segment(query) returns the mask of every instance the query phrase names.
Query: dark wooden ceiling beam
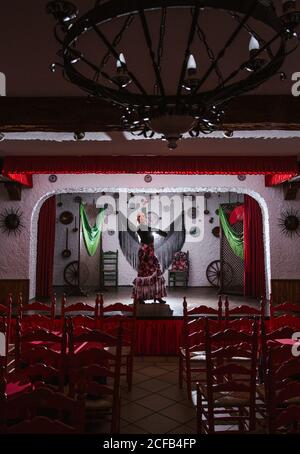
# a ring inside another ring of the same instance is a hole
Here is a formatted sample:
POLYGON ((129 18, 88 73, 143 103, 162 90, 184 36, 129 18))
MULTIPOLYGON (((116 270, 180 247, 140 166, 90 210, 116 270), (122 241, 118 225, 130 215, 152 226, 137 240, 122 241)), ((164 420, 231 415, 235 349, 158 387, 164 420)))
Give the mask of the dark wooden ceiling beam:
MULTIPOLYGON (((88 132, 99 131, 117 131, 122 130, 120 123, 120 111, 101 100, 82 97, 21 98, 16 97, 0 97, 0 132, 49 131, 65 132, 82 131, 88 132)), ((246 130, 300 130, 300 118, 299 99, 291 95, 269 96, 263 95, 259 96, 246 96, 235 99, 227 106, 225 120, 221 129, 246 130)))

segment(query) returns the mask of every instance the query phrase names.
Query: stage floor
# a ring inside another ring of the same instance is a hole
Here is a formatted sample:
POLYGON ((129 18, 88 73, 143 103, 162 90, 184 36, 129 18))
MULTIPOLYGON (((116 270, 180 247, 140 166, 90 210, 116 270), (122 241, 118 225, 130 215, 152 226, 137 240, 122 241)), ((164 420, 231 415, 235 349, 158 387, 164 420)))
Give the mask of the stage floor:
MULTIPOLYGON (((168 295, 165 299, 170 308, 173 313, 172 317, 182 317, 183 313, 183 297, 186 296, 188 305, 190 307, 204 305, 217 308, 218 296, 216 289, 209 287, 196 287, 178 288, 167 288, 168 295)), ((109 288, 105 291, 103 291, 104 304, 107 305, 117 302, 121 302, 125 304, 132 302, 131 295, 132 287, 127 287, 109 288)), ((242 296, 229 295, 230 307, 235 307, 244 304, 255 307, 259 307, 259 301, 252 298, 246 298, 242 296)), ((71 303, 83 301, 89 304, 95 303, 96 293, 93 289, 89 289, 87 297, 82 297, 68 296, 67 301, 71 303)), ((60 301, 63 290, 60 286, 54 289, 57 296, 57 313, 60 313, 60 301)), ((138 313, 138 316, 145 316, 150 315, 147 306, 142 313, 138 313)), ((168 315, 165 307, 165 310, 161 309, 161 316, 164 317, 168 315)), ((155 312, 155 316, 159 316, 160 311, 158 307, 155 312)), ((165 306, 157 303, 155 306, 165 306)), ((150 304, 151 300, 145 304, 150 304)))

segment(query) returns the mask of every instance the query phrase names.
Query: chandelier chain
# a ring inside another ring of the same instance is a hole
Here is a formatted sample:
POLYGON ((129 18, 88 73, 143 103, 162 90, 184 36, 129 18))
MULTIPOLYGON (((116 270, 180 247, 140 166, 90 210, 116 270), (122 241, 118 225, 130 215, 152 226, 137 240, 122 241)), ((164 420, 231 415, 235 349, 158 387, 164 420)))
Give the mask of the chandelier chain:
POLYGON ((204 84, 209 76, 214 70, 219 61, 223 58, 230 47, 236 39, 242 29, 247 22, 254 10, 257 4, 257 0, 253 0, 250 7, 244 17, 241 21, 238 26, 231 34, 225 43, 224 47, 220 50, 216 58, 212 63, 202 78, 194 89, 192 94, 195 95, 203 84, 204 84))
MULTIPOLYGON (((250 36, 254 36, 260 43, 260 44, 264 45, 267 43, 266 42, 259 34, 259 33, 250 26, 249 23, 245 23, 243 27, 248 32, 250 36)), ((239 15, 231 11, 231 12, 228 13, 231 17, 239 23, 241 23, 241 19, 239 15)), ((268 53, 270 57, 271 58, 275 57, 274 56, 272 51, 270 47, 268 45, 267 50, 268 53)))
POLYGON ((209 45, 205 35, 203 31, 198 22, 196 28, 197 34, 199 39, 204 45, 206 49, 207 55, 211 62, 215 63, 214 69, 218 79, 220 85, 223 86, 223 76, 217 61, 216 60, 215 55, 213 51, 209 45))
MULTIPOLYGON (((130 14, 126 19, 121 29, 114 39, 112 45, 115 48, 120 43, 124 33, 125 33, 130 26, 134 19, 134 14, 130 14)), ((99 66, 99 71, 97 71, 95 75, 94 80, 98 81, 100 73, 101 73, 103 69, 108 63, 112 54, 109 50, 107 52, 102 59, 102 60, 99 66)))
MULTIPOLYGON (((160 27, 160 33, 158 46, 157 53, 157 65, 160 72, 161 70, 161 64, 163 55, 164 45, 163 47, 165 37, 166 29, 166 21, 167 11, 166 7, 163 7, 162 10, 161 22, 160 27)), ((157 91, 158 86, 158 82, 156 79, 155 88, 155 94, 157 91)))
POLYGON ((163 54, 163 45, 165 36, 166 28, 166 7, 163 7, 162 10, 162 16, 160 28, 160 36, 158 48, 157 57, 157 63, 160 70, 161 68, 161 62, 163 54))

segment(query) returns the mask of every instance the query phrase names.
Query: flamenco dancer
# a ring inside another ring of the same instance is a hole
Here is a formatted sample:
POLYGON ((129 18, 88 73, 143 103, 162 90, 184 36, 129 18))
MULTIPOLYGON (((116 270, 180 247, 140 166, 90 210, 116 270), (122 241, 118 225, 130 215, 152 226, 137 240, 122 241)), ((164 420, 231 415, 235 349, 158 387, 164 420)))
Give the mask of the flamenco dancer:
POLYGON ((145 304, 145 300, 154 299, 154 302, 159 301, 159 303, 167 303, 162 298, 167 295, 165 286, 165 282, 158 259, 154 252, 154 237, 153 232, 165 237, 168 234, 158 229, 154 229, 147 225, 146 216, 142 213, 137 215, 138 228, 137 233, 141 242, 138 256, 139 260, 138 271, 138 275, 132 284, 134 285, 132 297, 137 300, 141 304, 145 304))

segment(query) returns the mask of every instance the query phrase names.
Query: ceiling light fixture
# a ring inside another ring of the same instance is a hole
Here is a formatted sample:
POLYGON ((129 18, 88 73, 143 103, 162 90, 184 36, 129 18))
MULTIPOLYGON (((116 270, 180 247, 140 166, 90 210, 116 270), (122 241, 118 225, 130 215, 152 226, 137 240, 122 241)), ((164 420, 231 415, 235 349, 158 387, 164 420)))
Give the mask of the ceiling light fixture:
POLYGON ((63 59, 54 65, 62 67, 65 78, 92 96, 99 97, 120 110, 120 119, 125 130, 151 138, 156 132, 167 141, 170 149, 176 148, 178 140, 186 133, 196 138, 200 133, 207 134, 221 128, 227 105, 231 100, 256 88, 276 74, 280 73, 286 55, 294 51, 300 42, 296 31, 300 21, 300 14, 297 10, 295 0, 284 0, 280 9, 276 9, 272 0, 244 0, 240 2, 232 0, 121 0, 98 0, 93 9, 79 17, 77 8, 69 2, 56 0, 47 3, 47 12, 53 15, 56 22, 54 31, 61 48, 57 55, 63 59), (175 31, 176 13, 183 25, 181 37, 177 38, 175 31), (184 29, 187 35, 183 38, 184 29))

